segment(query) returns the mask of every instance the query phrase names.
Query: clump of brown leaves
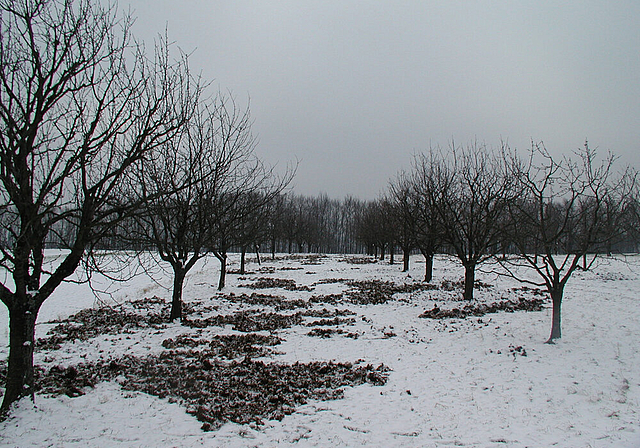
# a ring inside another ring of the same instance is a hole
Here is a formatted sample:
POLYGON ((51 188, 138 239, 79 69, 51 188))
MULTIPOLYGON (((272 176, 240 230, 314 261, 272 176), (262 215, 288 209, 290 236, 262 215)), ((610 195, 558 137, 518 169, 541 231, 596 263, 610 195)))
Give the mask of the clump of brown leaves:
POLYGON ((344 387, 368 383, 380 386, 386 383, 389 369, 385 366, 357 365, 349 363, 321 362, 287 364, 269 363, 253 360, 247 357, 240 361, 223 362, 202 352, 169 350, 159 355, 140 358, 129 356, 113 360, 64 368, 56 365, 46 372, 40 370, 38 376, 41 392, 54 395, 65 394, 72 397, 83 394, 84 388, 93 386, 100 381, 117 380, 124 389, 143 392, 159 397, 178 401, 186 407, 187 411, 203 422, 202 430, 215 430, 228 421, 244 424, 263 424, 265 419, 281 419, 294 412, 296 407, 312 400, 326 400, 343 398, 344 387))
POLYGON ((286 290, 295 291, 310 291, 313 289, 311 287, 302 285, 298 286, 294 280, 289 279, 285 279, 266 277, 261 277, 257 279, 252 283, 240 285, 238 286, 253 289, 258 289, 281 288, 286 290))
POLYGON ((169 310, 164 301, 155 297, 129 303, 128 307, 132 310, 125 309, 124 305, 117 305, 105 307, 84 309, 62 321, 57 321, 57 325, 49 331, 47 337, 38 339, 36 346, 41 349, 50 350, 58 349, 63 342, 78 340, 84 341, 105 334, 118 334, 143 328, 163 328, 169 320, 169 310), (160 305, 156 311, 155 305, 160 305), (135 311, 143 309, 142 313, 135 311), (149 302, 145 307, 145 300, 149 302))
POLYGON ((475 305, 471 304, 466 305, 462 308, 454 308, 449 310, 445 309, 441 309, 437 306, 419 315, 419 317, 424 318, 440 319, 449 318, 465 318, 469 316, 482 316, 491 313, 496 313, 502 311, 506 312, 525 311, 539 311, 543 309, 544 300, 536 298, 531 299, 521 298, 517 301, 506 300, 487 304, 479 304, 475 305))

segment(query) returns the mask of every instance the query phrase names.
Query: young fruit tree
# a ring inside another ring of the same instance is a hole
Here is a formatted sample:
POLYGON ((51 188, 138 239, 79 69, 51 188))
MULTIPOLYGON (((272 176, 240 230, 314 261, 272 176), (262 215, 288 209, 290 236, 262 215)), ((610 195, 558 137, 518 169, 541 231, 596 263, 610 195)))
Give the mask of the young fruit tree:
POLYGON ((203 211, 206 217, 207 227, 207 249, 220 261, 220 274, 217 289, 223 289, 226 282, 227 258, 228 251, 233 247, 245 245, 247 235, 259 233, 257 229, 266 224, 266 209, 289 185, 295 174, 295 168, 289 166, 281 176, 277 175, 274 168, 264 164, 255 154, 256 139, 251 132, 251 120, 248 106, 245 110, 240 109, 234 99, 220 97, 214 124, 216 130, 212 144, 214 152, 220 162, 216 162, 215 175, 204 182, 203 211))
MULTIPOLYGON (((430 196, 426 200, 434 209, 437 214, 443 242, 450 247, 465 268, 463 299, 473 300, 476 267, 493 256, 502 239, 508 203, 515 197, 514 180, 507 171, 504 159, 483 145, 473 144, 465 148, 452 147, 451 158, 448 159, 432 151, 430 155, 425 157, 419 169, 427 169, 430 187, 419 191, 430 196)), ((505 150, 503 145, 501 152, 505 150)))
POLYGON ((433 280, 433 264, 434 256, 441 246, 443 239, 443 225, 439 218, 435 201, 437 195, 436 184, 438 169, 438 164, 433 155, 420 154, 415 156, 413 162, 413 168, 410 174, 409 182, 411 189, 411 196, 415 204, 414 208, 416 216, 415 235, 416 244, 425 259, 425 274, 424 281, 428 283, 433 280))
POLYGON ((184 282, 187 274, 197 262, 209 253, 210 218, 208 204, 232 174, 239 155, 228 146, 221 143, 228 137, 221 135, 220 122, 225 119, 224 97, 220 95, 215 99, 198 104, 191 119, 172 140, 159 147, 154 158, 141 165, 134 194, 154 198, 147 201, 135 216, 135 226, 127 232, 122 232, 124 238, 136 243, 141 247, 148 248, 153 256, 168 264, 173 272, 173 280, 170 319, 182 319, 182 298, 184 282))
POLYGON ((416 235, 418 211, 415 198, 412 194, 412 188, 407 175, 401 172, 390 183, 388 189, 388 197, 386 200, 390 205, 389 219, 393 227, 393 234, 395 241, 403 252, 403 265, 402 272, 409 272, 410 252, 417 246, 416 235))
POLYGON ((294 170, 288 169, 282 177, 276 176, 271 168, 267 168, 260 160, 253 158, 245 160, 246 164, 238 168, 236 182, 231 182, 227 185, 207 203, 206 208, 209 218, 209 227, 208 244, 213 254, 220 263, 220 271, 218 283, 218 290, 222 290, 226 284, 227 262, 228 252, 234 247, 242 248, 248 241, 256 241, 266 223, 268 208, 289 184, 294 174, 294 170))
POLYGON ((164 51, 159 51, 153 60, 148 60, 130 36, 131 18, 118 18, 115 6, 88 0, 0 0, 0 202, 2 235, 0 267, 7 274, 0 288, 0 299, 8 309, 10 342, 6 388, 0 411, 4 415, 16 399, 35 393, 33 360, 35 324, 40 308, 62 282, 68 279, 102 236, 140 204, 125 199, 121 192, 132 170, 157 147, 170 140, 185 121, 193 106, 185 86, 187 77, 184 62, 170 63, 164 51), (55 240, 65 249, 53 264, 45 259, 45 246, 55 240))
POLYGON ((361 212, 357 218, 355 223, 357 240, 365 246, 367 254, 377 256, 380 249, 380 260, 384 260, 386 248, 389 248, 389 252, 393 254, 393 246, 395 239, 395 222, 391 216, 393 206, 387 199, 381 198, 363 204, 361 212))
POLYGON ((628 168, 619 173, 614 172, 615 157, 611 155, 598 163, 595 151, 586 144, 575 153, 576 158, 554 159, 542 144, 533 145, 527 161, 511 156, 510 165, 513 178, 518 180, 518 199, 509 203, 510 226, 511 232, 509 239, 517 250, 517 256, 501 259, 501 263, 509 275, 523 282, 546 288, 552 300, 552 327, 548 343, 561 337, 561 308, 565 287, 572 274, 580 267, 580 261, 590 258, 591 262, 582 264, 585 269, 600 253, 609 253, 611 248, 624 234, 633 193, 637 187, 635 173, 628 168), (520 275, 519 267, 526 267, 534 271, 539 281, 520 275))

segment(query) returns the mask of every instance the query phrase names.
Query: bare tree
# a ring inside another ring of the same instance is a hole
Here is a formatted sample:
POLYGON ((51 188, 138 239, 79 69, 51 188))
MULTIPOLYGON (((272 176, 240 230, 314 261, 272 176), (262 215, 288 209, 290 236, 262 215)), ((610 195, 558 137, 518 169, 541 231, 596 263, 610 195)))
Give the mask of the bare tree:
POLYGON ((523 161, 515 157, 511 158, 512 177, 519 182, 519 199, 510 203, 509 209, 514 231, 511 239, 518 249, 519 257, 503 260, 502 264, 510 275, 522 281, 545 288, 551 297, 553 305, 552 328, 548 343, 561 337, 561 308, 565 286, 582 259, 589 257, 593 260, 601 253, 610 251, 611 245, 619 239, 625 231, 624 222, 627 216, 625 211, 632 200, 632 193, 637 187, 635 173, 628 168, 618 175, 613 171, 615 157, 610 155, 601 162, 597 163, 596 154, 585 142, 584 148, 576 152, 577 160, 566 158, 556 161, 542 144, 533 145, 528 160, 523 161), (521 266, 529 267, 541 280, 536 281, 520 276, 516 268, 521 266))
POLYGON ((295 246, 298 251, 306 250, 327 253, 354 253, 360 249, 359 236, 357 229, 362 217, 362 213, 365 206, 363 202, 351 197, 341 200, 330 198, 325 194, 312 197, 296 195, 289 193, 278 198, 269 216, 268 230, 272 254, 275 253, 276 247, 283 251, 293 252, 295 246))
POLYGON ((416 247, 417 213, 415 197, 413 194, 413 189, 409 177, 406 173, 402 172, 389 184, 389 197, 387 200, 391 208, 390 212, 387 219, 393 223, 394 231, 393 230, 394 242, 403 250, 403 266, 402 271, 406 273, 409 269, 410 255, 412 250, 416 247))
POLYGON ((255 192, 248 192, 241 196, 235 208, 240 208, 234 233, 235 233, 234 242, 240 249, 241 256, 239 274, 245 274, 246 264, 246 254, 249 249, 254 249, 260 265, 260 255, 259 251, 261 243, 269 238, 269 232, 270 216, 274 209, 273 205, 281 198, 281 195, 267 194, 263 191, 257 191, 255 192))
POLYGON ((433 260, 436 253, 442 244, 444 223, 441 222, 436 201, 438 197, 437 185, 439 162, 432 153, 428 155, 422 154, 414 156, 413 167, 410 179, 412 200, 414 205, 416 223, 415 228, 415 241, 425 259, 425 282, 431 282, 433 277, 433 260))
POLYGON ((638 253, 640 242, 640 185, 636 184, 635 189, 628 201, 625 208, 625 214, 627 219, 625 221, 626 247, 627 250, 638 253))
POLYGON ((208 241, 214 255, 220 261, 220 274, 217 289, 222 290, 226 285, 227 259, 229 250, 235 246, 241 247, 249 241, 253 240, 260 234, 265 223, 263 220, 270 204, 275 200, 291 181, 294 172, 290 169, 281 177, 275 175, 272 169, 266 167, 256 158, 253 163, 246 167, 244 181, 240 184, 229 184, 222 193, 217 195, 208 203, 206 208, 210 221, 210 233, 208 241))
POLYGON ((395 229, 394 224, 390 218, 392 208, 390 202, 380 197, 379 199, 366 203, 361 214, 356 224, 357 230, 357 238, 364 244, 369 255, 377 256, 380 250, 380 259, 383 260, 385 255, 385 250, 393 244, 395 237, 395 229))
MULTIPOLYGON (((254 150, 257 142, 251 132, 250 112, 248 107, 244 110, 240 109, 233 98, 229 97, 222 101, 217 109, 216 125, 217 131, 214 143, 217 152, 224 155, 224 169, 217 171, 215 176, 207 181, 206 186, 207 193, 204 208, 208 221, 208 246, 214 255, 220 262, 220 273, 218 289, 224 288, 226 276, 228 251, 235 245, 240 246, 245 243, 247 235, 252 233, 248 227, 250 216, 262 216, 263 211, 278 197, 289 184, 295 174, 295 167, 288 167, 283 175, 277 176, 273 167, 268 167, 256 157, 254 150)), ((265 224, 261 221, 254 223, 256 227, 265 224)))
POLYGON ((171 64, 165 51, 157 52, 155 60, 148 60, 130 38, 130 18, 118 19, 114 6, 104 7, 88 0, 48 0, 20 1, 2 0, 0 4, 0 127, 0 207, 3 213, 3 231, 9 239, 2 247, 1 265, 11 276, 13 283, 0 285, 0 298, 10 312, 10 347, 6 389, 1 409, 5 413, 13 401, 34 391, 33 357, 35 324, 40 307, 59 285, 75 271, 86 252, 120 220, 140 204, 128 202, 120 193, 127 174, 151 151, 171 138, 186 120, 186 113, 192 109, 184 63, 171 64), (68 249, 58 262, 51 266, 44 262, 45 243, 59 227, 64 222, 71 231, 64 238, 68 249))
POLYGON ((515 194, 513 178, 507 173, 504 161, 484 145, 473 144, 465 148, 452 147, 452 162, 432 152, 426 160, 431 164, 433 187, 426 192, 433 197, 429 200, 438 214, 444 240, 452 249, 465 268, 464 289, 463 297, 468 300, 473 299, 476 267, 494 254, 502 238, 505 214, 510 201, 515 194))
POLYGON ((147 160, 141 167, 139 178, 145 194, 155 196, 155 200, 146 202, 146 206, 138 215, 140 233, 132 235, 134 240, 141 241, 145 247, 152 247, 163 261, 168 262, 173 271, 172 305, 170 319, 182 319, 182 291, 186 275, 194 264, 211 252, 210 239, 212 230, 211 205, 228 187, 229 182, 234 182, 240 165, 246 161, 248 148, 233 143, 234 137, 228 134, 229 129, 221 124, 228 119, 229 109, 226 104, 229 100, 220 95, 215 100, 197 105, 194 116, 178 135, 160 148, 153 160, 147 160))

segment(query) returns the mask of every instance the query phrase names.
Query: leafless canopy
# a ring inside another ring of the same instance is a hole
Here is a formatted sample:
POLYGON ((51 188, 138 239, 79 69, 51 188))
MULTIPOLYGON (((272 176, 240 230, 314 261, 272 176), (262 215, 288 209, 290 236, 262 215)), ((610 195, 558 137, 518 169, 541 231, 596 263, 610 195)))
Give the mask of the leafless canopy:
POLYGON ((545 287, 553 300, 554 309, 552 330, 550 340, 561 337, 561 323, 560 310, 565 285, 582 260, 585 269, 598 254, 611 253, 612 249, 625 235, 628 228, 629 212, 633 207, 633 193, 637 191, 636 174, 629 167, 619 173, 614 170, 615 157, 611 154, 599 161, 596 153, 586 142, 584 147, 576 152, 574 156, 555 160, 542 144, 534 144, 526 160, 511 156, 510 167, 512 177, 518 181, 518 198, 509 203, 509 214, 512 225, 509 239, 515 247, 518 256, 504 259, 503 264, 509 274, 526 282, 545 287), (513 265, 523 265, 532 269, 537 275, 537 280, 520 276, 513 265))
POLYGON ((132 169, 150 155, 152 151, 172 138, 194 108, 190 77, 184 59, 170 60, 166 43, 160 44, 150 59, 130 36, 130 17, 118 18, 115 7, 88 0, 1 0, 0 5, 0 154, 1 266, 11 274, 14 283, 0 286, 0 298, 10 311, 11 341, 7 387, 2 409, 32 385, 32 345, 22 343, 33 341, 33 324, 40 306, 63 280, 73 273, 88 248, 103 236, 136 205, 126 201, 122 191, 132 169), (69 249, 49 271, 44 262, 44 248, 51 241, 69 249))

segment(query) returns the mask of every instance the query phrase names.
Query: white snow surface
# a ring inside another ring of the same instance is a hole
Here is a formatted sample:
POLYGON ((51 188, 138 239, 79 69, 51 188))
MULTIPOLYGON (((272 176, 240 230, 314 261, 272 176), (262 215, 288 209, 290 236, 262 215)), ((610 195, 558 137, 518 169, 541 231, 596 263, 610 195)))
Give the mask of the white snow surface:
MULTIPOLYGON (((345 399, 307 403, 281 421, 267 421, 260 428, 228 423, 212 433, 200 430, 201 424, 178 403, 137 392, 123 391, 117 383, 101 383, 78 398, 35 396, 35 405, 29 398, 19 401, 6 421, 0 424, 0 446, 98 447, 111 446, 141 447, 190 446, 241 447, 299 446, 440 447, 640 447, 640 257, 601 260, 590 272, 577 271, 567 285, 563 307, 563 337, 554 344, 545 344, 551 326, 551 307, 547 302, 543 311, 488 314, 479 318, 436 320, 417 317, 435 304, 442 308, 463 307, 459 292, 433 291, 396 295, 396 300, 379 305, 338 304, 357 313, 355 324, 340 327, 361 335, 357 340, 338 335, 329 338, 307 337, 308 327, 297 326, 277 332, 285 341, 269 361, 286 363, 328 360, 384 364, 392 369, 385 386, 364 385, 345 389, 345 399), (527 356, 509 349, 522 346, 527 356)), ((255 291, 238 286, 258 277, 286 278, 315 288, 311 291, 260 290, 267 293, 305 299, 313 295, 340 293, 348 287, 343 283, 317 284, 318 280, 334 278, 386 280, 401 284, 421 281, 424 264, 420 257, 412 257, 410 272, 403 273, 398 263, 349 264, 343 261, 345 256, 331 255, 307 265, 296 259, 263 260, 262 267, 274 267, 273 273, 260 273, 254 259, 247 268, 257 274, 242 276, 229 273, 224 293, 250 293, 255 291)), ((173 322, 160 335, 150 331, 137 331, 124 337, 109 335, 86 341, 65 343, 60 350, 36 354, 35 363, 47 365, 69 365, 127 353, 141 356, 162 351, 161 341, 191 331, 173 322)), ((64 284, 44 305, 38 317, 37 337, 43 337, 51 326, 47 322, 98 304, 88 285, 64 284)), ((219 306, 218 313, 231 313, 234 306, 215 300, 218 266, 212 259, 193 268, 184 287, 184 301, 205 300, 219 306)), ((156 295, 170 300, 170 275, 156 282, 143 274, 123 284, 101 284, 112 293, 100 296, 102 302, 122 302, 156 295)), ((518 297, 518 282, 480 271, 476 278, 494 287, 476 290, 476 302, 518 297)), ((451 258, 441 255, 435 259, 433 283, 462 279, 463 268, 451 258)), ((3 306, 0 312, 0 357, 8 354, 8 312, 3 306)), ((230 269, 238 269, 238 257, 231 256, 230 269)), ((229 333, 230 328, 212 327, 212 332, 229 333)))

